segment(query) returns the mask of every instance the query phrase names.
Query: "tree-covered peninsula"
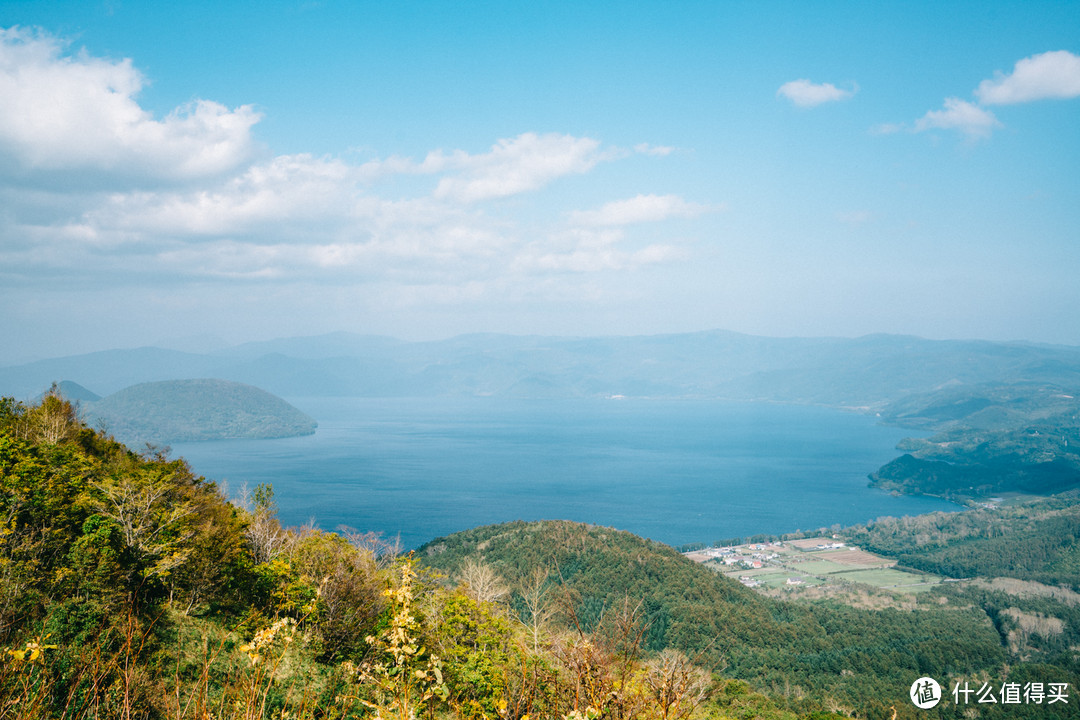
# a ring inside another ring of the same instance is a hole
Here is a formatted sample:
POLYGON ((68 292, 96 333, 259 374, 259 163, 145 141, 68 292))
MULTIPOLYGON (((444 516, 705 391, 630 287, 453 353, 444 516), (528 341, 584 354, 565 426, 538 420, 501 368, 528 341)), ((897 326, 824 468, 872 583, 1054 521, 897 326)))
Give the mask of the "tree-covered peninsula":
POLYGON ((1080 488, 1080 392, 1069 386, 1041 382, 1019 381, 966 386, 957 385, 927 393, 917 393, 892 403, 882 414, 886 422, 933 432, 930 437, 908 438, 897 448, 904 453, 871 475, 872 484, 884 489, 968 500, 1009 493, 1047 495, 1080 488))

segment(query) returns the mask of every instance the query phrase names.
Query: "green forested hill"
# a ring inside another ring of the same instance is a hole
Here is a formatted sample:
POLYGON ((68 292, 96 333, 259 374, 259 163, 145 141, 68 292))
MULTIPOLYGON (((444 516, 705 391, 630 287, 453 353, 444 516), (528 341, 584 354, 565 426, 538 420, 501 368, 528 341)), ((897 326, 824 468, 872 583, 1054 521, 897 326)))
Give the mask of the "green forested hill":
POLYGON ((884 489, 957 498, 980 498, 1010 492, 1048 495, 1080 487, 1080 393, 1063 386, 1035 382, 1018 382, 949 387, 929 393, 919 393, 893 403, 882 413, 887 422, 937 431, 932 437, 905 439, 898 448, 905 453, 871 475, 872 484, 884 489))
POLYGON ((901 565, 958 579, 977 577, 1006 577, 1039 582, 1080 591, 1080 499, 1073 493, 1062 496, 1035 500, 994 508, 983 508, 960 513, 934 513, 912 518, 882 518, 868 525, 847 528, 842 532, 853 543, 872 551, 897 559, 901 565))
MULTIPOLYGON (((1080 537, 1080 496, 1071 494, 958 513, 937 513, 916 517, 880 519, 869 525, 849 528, 841 531, 851 542, 898 560, 901 566, 935 573, 955 579, 929 592, 928 599, 950 605, 965 605, 982 610, 991 620, 1016 670, 1018 682, 1069 682, 1075 692, 1080 682, 1080 537)), ((1062 718, 1080 715, 1076 707, 1070 708, 1071 716, 1059 707, 1062 718)), ((1050 716, 1050 708, 1041 709, 1050 716)))
POLYGON ((156 443, 242 438, 270 438, 312 434, 315 430, 316 422, 283 399, 252 386, 230 381, 214 379, 194 379, 144 383, 129 387, 95 402, 85 402, 82 407, 91 424, 101 425, 122 441, 134 446, 147 442, 156 443))
POLYGON ((996 671, 1008 658, 991 618, 976 606, 927 603, 915 611, 888 610, 870 611, 835 605, 798 604, 766 598, 683 557, 671 549, 620 531, 565 522, 517 523, 475 529, 436 540, 417 550, 423 562, 461 580, 476 574, 476 562, 484 562, 511 592, 511 604, 527 624, 531 612, 528 597, 537 585, 537 567, 550 590, 550 603, 563 624, 591 629, 627 605, 638 608, 647 624, 645 641, 652 650, 674 647, 719 670, 784 696, 828 698, 836 705, 862 709, 884 717, 889 705, 905 703, 912 681, 923 674, 944 678, 996 671))

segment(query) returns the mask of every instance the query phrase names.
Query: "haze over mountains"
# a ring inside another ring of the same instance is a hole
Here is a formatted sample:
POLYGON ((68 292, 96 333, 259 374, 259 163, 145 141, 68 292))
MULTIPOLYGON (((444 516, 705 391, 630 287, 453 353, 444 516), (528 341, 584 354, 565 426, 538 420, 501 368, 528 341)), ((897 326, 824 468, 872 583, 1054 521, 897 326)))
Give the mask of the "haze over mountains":
POLYGON ((600 397, 605 396, 692 397, 824 404, 875 409, 909 396, 955 387, 1002 383, 1035 383, 1061 388, 1080 388, 1080 348, 980 341, 936 341, 907 336, 873 335, 856 338, 769 338, 719 331, 669 335, 579 338, 486 334, 460 336, 436 342, 408 342, 386 337, 340 333, 248 343, 213 352, 193 353, 149 347, 103 351, 0 368, 0 394, 26 399, 35 396, 55 381, 71 380, 104 396, 136 383, 192 378, 220 378, 250 384, 284 397, 321 396, 393 397, 453 396, 554 397, 600 397))

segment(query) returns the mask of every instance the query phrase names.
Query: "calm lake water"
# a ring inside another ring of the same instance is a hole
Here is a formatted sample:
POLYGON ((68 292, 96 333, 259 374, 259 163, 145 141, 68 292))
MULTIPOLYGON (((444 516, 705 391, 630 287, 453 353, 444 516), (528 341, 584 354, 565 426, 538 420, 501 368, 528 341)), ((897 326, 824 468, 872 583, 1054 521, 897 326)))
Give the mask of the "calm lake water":
POLYGON ((861 522, 885 515, 902 516, 958 507, 932 498, 898 497, 867 487, 867 475, 897 455, 895 443, 912 432, 877 425, 874 418, 816 407, 667 400, 566 400, 293 398, 289 401, 320 421, 314 436, 273 440, 244 440, 175 444, 173 455, 187 458, 196 473, 227 484, 232 495, 244 484, 272 483, 283 524, 314 522, 329 530, 342 526, 400 537, 404 548, 475 526, 519 519, 568 519, 619 528, 672 545, 861 522))

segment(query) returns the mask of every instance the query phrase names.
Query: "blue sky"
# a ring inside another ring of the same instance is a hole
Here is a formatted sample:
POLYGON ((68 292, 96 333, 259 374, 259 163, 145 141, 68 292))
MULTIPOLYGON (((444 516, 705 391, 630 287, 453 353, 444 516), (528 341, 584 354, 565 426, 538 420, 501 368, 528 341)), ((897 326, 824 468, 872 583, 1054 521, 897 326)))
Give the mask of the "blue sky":
POLYGON ((231 342, 343 330, 426 340, 461 333, 645 334, 721 328, 763 335, 858 335, 874 332, 1080 344, 1080 2, 877 3, 677 2, 574 3, 326 2, 194 3, 0 2, 0 335, 0 362, 150 343, 196 347, 205 335, 231 342))

